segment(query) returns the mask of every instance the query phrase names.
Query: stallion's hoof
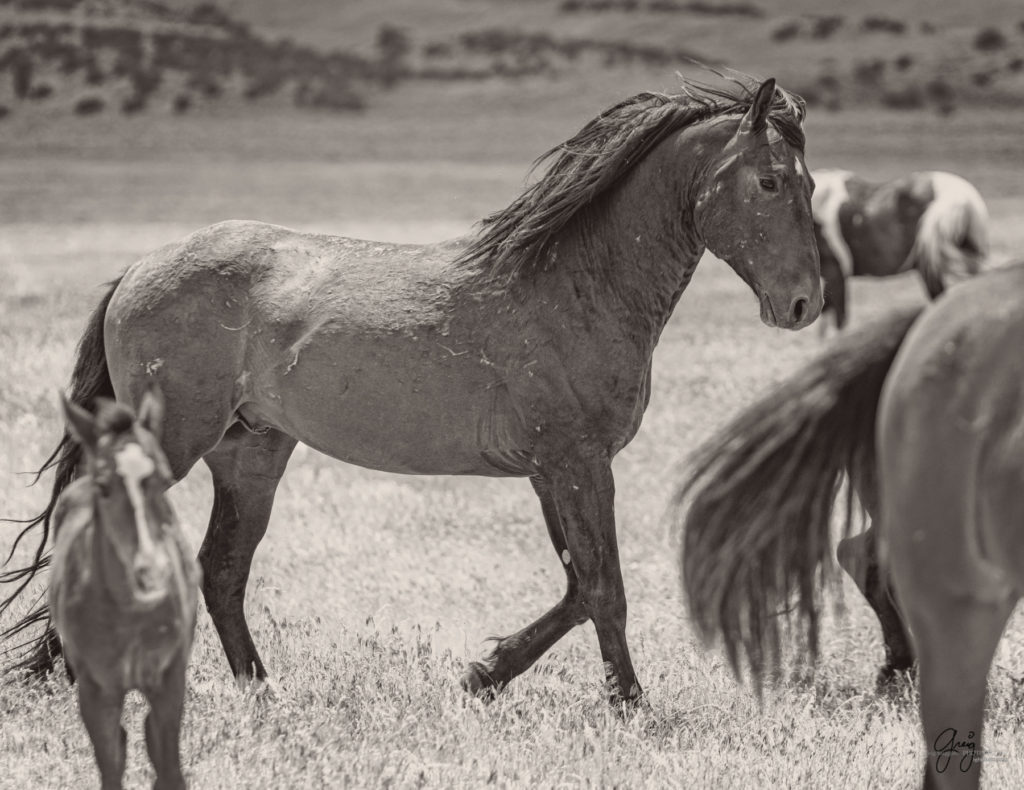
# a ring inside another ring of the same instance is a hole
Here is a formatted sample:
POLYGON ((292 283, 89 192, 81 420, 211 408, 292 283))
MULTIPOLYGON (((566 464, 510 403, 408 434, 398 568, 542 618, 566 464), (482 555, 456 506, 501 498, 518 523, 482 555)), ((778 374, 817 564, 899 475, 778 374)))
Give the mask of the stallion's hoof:
POLYGON ((876 678, 876 693, 881 696, 900 696, 906 691, 913 688, 916 681, 917 665, 915 663, 908 665, 893 666, 887 664, 880 669, 876 678))
POLYGON ((627 716, 648 707, 647 698, 638 683, 634 683, 628 694, 624 695, 616 684, 610 687, 608 693, 608 700, 618 714, 627 716))
POLYGON ((493 699, 502 688, 490 675, 484 665, 479 662, 470 662, 460 681, 463 689, 469 694, 478 698, 489 700, 493 699))
POLYGON ((259 702, 271 702, 276 701, 277 697, 273 687, 266 678, 259 678, 243 676, 236 676, 236 685, 243 694, 250 697, 259 702))

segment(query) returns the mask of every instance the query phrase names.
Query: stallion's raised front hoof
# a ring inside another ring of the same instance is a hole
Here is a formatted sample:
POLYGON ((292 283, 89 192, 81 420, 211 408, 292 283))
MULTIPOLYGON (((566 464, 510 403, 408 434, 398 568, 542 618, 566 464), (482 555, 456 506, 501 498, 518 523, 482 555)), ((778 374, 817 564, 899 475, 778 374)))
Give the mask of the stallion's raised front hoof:
POLYGON ((501 691, 502 685, 493 679, 483 664, 479 662, 471 662, 463 674, 461 681, 462 688, 468 693, 480 699, 491 700, 501 691))

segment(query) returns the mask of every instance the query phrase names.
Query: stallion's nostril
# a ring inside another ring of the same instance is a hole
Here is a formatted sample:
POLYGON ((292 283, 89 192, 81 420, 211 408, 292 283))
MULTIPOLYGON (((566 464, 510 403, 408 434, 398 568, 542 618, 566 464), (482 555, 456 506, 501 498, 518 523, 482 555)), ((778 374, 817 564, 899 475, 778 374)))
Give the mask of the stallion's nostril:
POLYGON ((791 313, 795 322, 801 322, 808 312, 808 299, 805 297, 799 297, 794 300, 791 309, 791 313))

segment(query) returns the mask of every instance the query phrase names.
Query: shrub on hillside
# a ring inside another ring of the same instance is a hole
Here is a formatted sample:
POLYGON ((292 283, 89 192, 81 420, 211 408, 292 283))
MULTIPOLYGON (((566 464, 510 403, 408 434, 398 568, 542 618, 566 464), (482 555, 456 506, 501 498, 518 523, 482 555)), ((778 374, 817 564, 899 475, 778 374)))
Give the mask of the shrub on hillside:
POLYGON ((48 98, 53 95, 54 91, 53 86, 48 83, 38 83, 40 84, 33 85, 26 94, 26 98, 30 100, 42 100, 48 98))
POLYGON ((74 113, 83 116, 96 114, 103 111, 105 104, 102 98, 95 96, 81 98, 74 106, 74 113))
POLYGON ((121 112, 127 115, 134 114, 145 109, 147 102, 147 98, 135 93, 125 99, 121 105, 121 112))
POLYGON ((0 70, 11 70, 12 86, 15 96, 20 99, 25 99, 31 86, 34 68, 33 61, 27 50, 20 47, 8 49, 0 59, 0 70))
POLYGON ((879 85, 885 72, 886 62, 880 59, 873 60, 857 63, 854 68, 854 78, 859 84, 870 87, 879 85))
POLYGON ((881 104, 887 108, 908 110, 919 109, 926 105, 926 100, 924 92, 919 86, 911 84, 898 89, 891 89, 884 92, 881 96, 881 104))
POLYGON ((903 54, 894 61, 897 69, 900 71, 905 71, 913 65, 914 60, 912 56, 908 54, 903 54))
POLYGON ((0 105, 0 119, 5 118, 10 113, 10 109, 5 105, 0 105))
POLYGON ((903 35, 906 31, 906 23, 900 20, 883 17, 870 16, 864 19, 861 26, 863 31, 870 32, 883 32, 898 35, 903 35))
POLYGON ((825 39, 829 38, 842 26, 844 19, 841 15, 820 17, 815 20, 810 34, 813 39, 825 39))
POLYGON ((800 23, 796 21, 790 21, 780 26, 773 30, 771 36, 773 40, 780 42, 788 41, 798 36, 800 32, 800 23))
POLYGON ((945 115, 951 114, 955 108, 955 90, 941 77, 929 81, 925 86, 925 92, 928 99, 936 108, 939 113, 945 115))
POLYGON ((1001 49, 1005 47, 1007 43, 1005 36, 998 30, 994 28, 984 28, 977 33, 974 40, 974 47, 980 51, 993 51, 1001 49))

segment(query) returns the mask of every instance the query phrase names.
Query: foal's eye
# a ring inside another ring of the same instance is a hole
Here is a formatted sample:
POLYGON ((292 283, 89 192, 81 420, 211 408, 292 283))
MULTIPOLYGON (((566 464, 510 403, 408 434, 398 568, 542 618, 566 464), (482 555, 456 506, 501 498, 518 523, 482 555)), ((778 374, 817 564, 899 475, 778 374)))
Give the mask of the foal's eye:
POLYGON ((760 178, 759 183, 762 188, 768 191, 777 191, 777 183, 775 178, 766 176, 760 178))

